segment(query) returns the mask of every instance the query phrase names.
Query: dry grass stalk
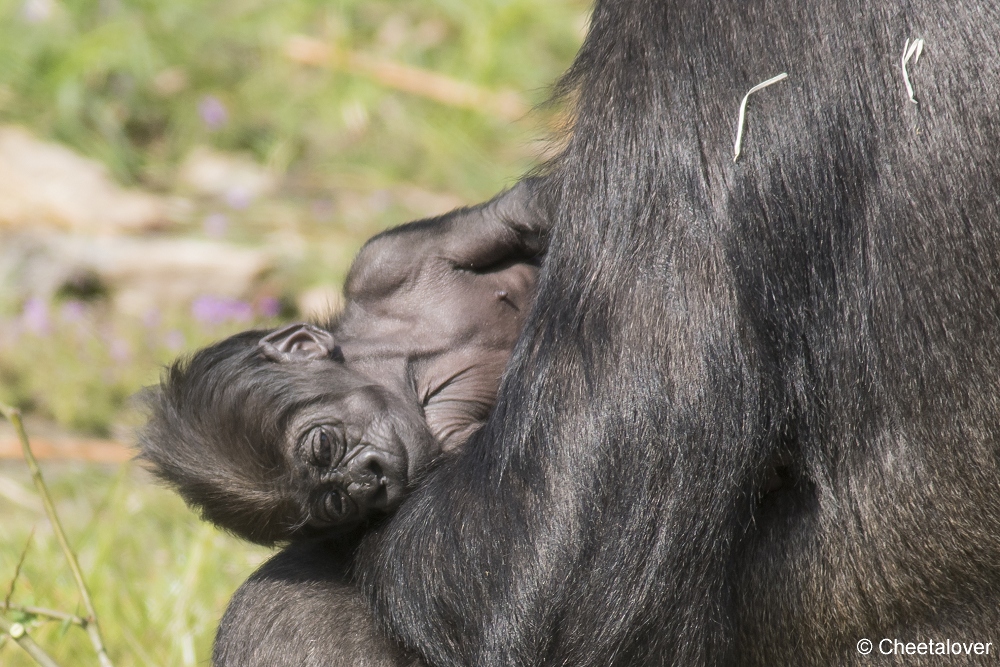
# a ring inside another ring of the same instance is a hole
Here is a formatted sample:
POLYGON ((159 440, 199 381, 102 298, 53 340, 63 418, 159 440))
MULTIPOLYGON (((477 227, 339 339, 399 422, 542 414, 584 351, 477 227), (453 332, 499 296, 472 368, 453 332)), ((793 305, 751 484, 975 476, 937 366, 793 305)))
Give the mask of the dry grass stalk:
MULTIPOLYGON (((95 608, 75 554, 70 546, 32 449, 22 421, 20 411, 0 403, 0 412, 13 425, 21 444, 24 457, 54 532, 72 573, 87 614, 85 628, 102 667, 114 667, 105 649, 95 608)), ((13 626, 20 626, 20 632, 25 631, 20 624, 11 625, 3 620, 10 627, 2 629, 23 646, 19 638, 11 634, 11 630, 19 630, 13 626)), ((56 665, 42 651, 39 655, 49 659, 49 663, 41 662, 33 652, 33 657, 43 665, 56 665)), ((31 645, 35 643, 28 638, 31 645)), ((35 648, 41 651, 36 644, 35 648)))
MULTIPOLYGON (((132 453, 126 445, 117 441, 96 439, 44 439, 34 438, 32 444, 32 450, 37 460, 77 460, 95 463, 116 464, 127 463, 132 457, 132 453)), ((0 459, 19 459, 23 457, 21 445, 18 441, 0 439, 0 459)))
POLYGON ((922 52, 924 44, 924 40, 922 38, 914 40, 911 44, 908 37, 904 45, 904 50, 901 62, 902 73, 907 94, 909 99, 912 103, 917 104, 917 101, 914 96, 914 91, 910 81, 907 67, 910 60, 916 65, 922 52))
POLYGON ((741 148, 745 117, 746 106, 750 95, 787 78, 788 73, 782 73, 778 75, 760 83, 751 88, 745 95, 742 100, 739 110, 738 121, 738 129, 734 145, 734 162, 737 160, 741 152, 741 148))
POLYGON ((295 35, 285 45, 285 54, 296 63, 317 67, 323 66, 372 79, 385 86, 436 101, 449 106, 468 109, 491 115, 509 122, 519 120, 527 114, 531 107, 514 91, 495 92, 430 71, 375 57, 356 51, 339 49, 320 40, 302 35, 295 35))
POLYGON ((40 665, 44 667, 60 667, 30 636, 27 631, 21 623, 11 623, 0 615, 0 631, 8 635, 40 665))

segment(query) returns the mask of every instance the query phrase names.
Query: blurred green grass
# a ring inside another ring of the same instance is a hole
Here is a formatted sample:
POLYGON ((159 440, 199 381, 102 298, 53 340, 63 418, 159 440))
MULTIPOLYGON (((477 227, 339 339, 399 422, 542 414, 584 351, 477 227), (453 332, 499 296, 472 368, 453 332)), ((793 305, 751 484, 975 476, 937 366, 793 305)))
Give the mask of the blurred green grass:
MULTIPOLYGON (((380 192, 403 185, 473 203, 487 198, 538 162, 543 142, 559 120, 559 109, 535 110, 516 122, 502 120, 488 108, 456 108, 387 87, 372 78, 294 62, 286 56, 287 41, 297 35, 447 76, 492 91, 515 90, 530 106, 542 102, 552 81, 568 66, 581 39, 589 4, 581 0, 437 0, 401 1, 237 0, 222 2, 186 0, 0 0, 0 123, 23 124, 39 137, 62 142, 104 163, 121 183, 167 194, 184 193, 177 179, 178 164, 198 145, 247 155, 284 177, 281 192, 244 210, 228 210, 227 242, 263 247, 289 235, 305 247, 302 261, 278 268, 274 291, 280 297, 319 282, 340 282, 354 252, 368 235, 412 217, 412 211, 394 200, 380 206, 380 192), (370 204, 351 214, 328 204, 345 192, 370 204)), ((117 665, 206 665, 215 625, 231 592, 267 554, 200 523, 175 495, 154 485, 135 466, 109 467, 42 462, 94 596, 112 658, 117 665)), ((71 294, 46 304, 0 301, 0 399, 68 431, 127 439, 138 418, 128 399, 141 387, 156 381, 161 366, 177 356, 244 327, 274 323, 274 309, 255 308, 251 316, 206 323, 184 308, 144 319, 118 314, 99 300, 84 302, 71 294)), ((0 495, 0 599, 5 593, 33 526, 37 527, 12 602, 80 613, 78 596, 43 514, 0 495)), ((46 622, 31 632, 64 666, 97 664, 81 630, 46 622)), ((0 483, 32 488, 24 465, 0 461, 0 483)), ((0 645, 0 665, 32 664, 10 640, 0 645)), ((205 232, 194 218, 169 234, 199 236, 205 232)))
MULTIPOLYGON (((46 478, 69 538, 73 543, 99 615, 110 656, 117 667, 207 664, 216 625, 233 590, 269 554, 266 549, 247 545, 197 520, 175 494, 155 486, 131 464, 117 468, 45 463, 46 478)), ((50 526, 39 508, 26 508, 0 498, 0 598, 6 595, 19 557, 27 545, 27 555, 11 602, 82 614, 79 597, 50 526)), ((28 626, 33 637, 63 666, 97 664, 85 631, 51 621, 28 626)), ((5 462, 0 465, 0 483, 33 489, 26 466, 5 462)), ((0 646, 0 664, 11 667, 35 664, 10 640, 0 646)), ((11 620, 24 620, 15 614, 5 613, 11 620)))
POLYGON ((104 161, 121 180, 170 187, 171 168, 193 146, 205 142, 222 149, 250 152, 263 162, 292 173, 382 185, 411 182, 478 200, 531 165, 530 130, 478 112, 451 108, 390 90, 366 78, 297 65, 283 54, 290 35, 310 35, 341 47, 376 54, 491 89, 509 88, 525 95, 531 103, 543 102, 548 84, 565 68, 578 45, 585 4, 575 0, 556 0, 540 3, 529 0, 422 0, 418 2, 285 0, 202 1, 97 0, 56 3, 52 0, 1 0, 0 5, 0 112, 3 118, 22 122, 104 161), (208 95, 223 103, 229 120, 214 131, 199 115, 199 106, 208 95))
POLYGON ((103 437, 114 437, 129 442, 141 416, 133 397, 141 388, 158 382, 161 369, 180 354, 252 326, 266 327, 277 323, 277 319, 258 316, 248 320, 237 319, 220 322, 199 321, 188 312, 167 313, 151 321, 114 314, 106 307, 67 300, 60 305, 32 304, 44 313, 28 327, 14 319, 7 321, 7 332, 0 332, 0 401, 51 421, 74 433, 103 437))
MULTIPOLYGON (((232 0, 227 2, 122 0, 0 0, 0 122, 24 124, 39 136, 60 141, 106 164, 121 182, 168 194, 184 191, 177 178, 178 164, 198 145, 248 155, 284 177, 280 193, 241 210, 225 210, 226 240, 249 246, 299 245, 301 258, 278 267, 274 289, 286 297, 316 283, 339 284, 355 251, 368 236, 414 215, 384 192, 402 184, 470 203, 486 199, 536 164, 545 139, 558 121, 558 109, 538 110, 513 123, 499 119, 488 109, 460 109, 392 89, 371 78, 295 62, 285 54, 290 40, 302 34, 328 45, 431 71, 492 91, 513 90, 533 105, 544 101, 550 84, 572 59, 587 18, 582 0, 525 0, 380 2, 376 0, 232 0), (328 208, 336 197, 364 204, 352 207, 328 208)), ((78 326, 55 326, 39 340, 13 335, 25 305, 0 296, 0 399, 75 430, 105 436, 128 417, 125 397, 156 378, 156 369, 175 352, 147 339, 161 335, 135 319, 108 316, 101 322, 98 346, 125 340, 131 352, 127 359, 82 343, 78 326)), ((161 317, 185 332, 186 350, 229 332, 200 330, 188 312, 167 312, 161 317)), ((174 228, 173 234, 204 236, 198 215, 174 228)), ((219 203, 206 203, 201 213, 218 212, 219 203)), ((56 313, 63 304, 44 304, 56 313)))

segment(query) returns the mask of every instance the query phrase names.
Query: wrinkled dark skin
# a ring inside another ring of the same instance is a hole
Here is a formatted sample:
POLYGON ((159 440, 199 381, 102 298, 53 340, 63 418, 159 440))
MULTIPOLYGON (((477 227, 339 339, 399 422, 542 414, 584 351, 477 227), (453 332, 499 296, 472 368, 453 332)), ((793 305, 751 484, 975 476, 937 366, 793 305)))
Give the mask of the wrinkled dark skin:
POLYGON ((313 525, 324 526, 366 518, 373 511, 387 511, 397 506, 411 482, 437 455, 458 448, 488 415, 495 402, 498 384, 533 298, 538 269, 536 239, 504 238, 508 228, 485 230, 489 237, 443 236, 442 226, 469 222, 462 216, 435 225, 410 224, 371 240, 353 262, 345 287, 346 309, 333 326, 334 332, 307 324, 293 324, 263 338, 262 349, 284 346, 293 353, 271 355, 282 363, 299 363, 312 375, 336 377, 342 391, 293 415, 286 431, 285 451, 301 476, 304 489, 328 488, 331 483, 339 490, 325 495, 320 505, 310 509, 313 525))
POLYGON ((495 402, 498 384, 532 302, 548 224, 535 195, 539 183, 530 179, 486 204, 392 229, 369 240, 355 259, 345 285, 346 306, 338 317, 323 327, 300 322, 272 331, 244 332, 196 353, 189 362, 176 364, 148 398, 152 418, 140 437, 141 457, 211 521, 254 542, 271 543, 347 531, 394 510, 432 460, 459 447, 485 419, 495 402))

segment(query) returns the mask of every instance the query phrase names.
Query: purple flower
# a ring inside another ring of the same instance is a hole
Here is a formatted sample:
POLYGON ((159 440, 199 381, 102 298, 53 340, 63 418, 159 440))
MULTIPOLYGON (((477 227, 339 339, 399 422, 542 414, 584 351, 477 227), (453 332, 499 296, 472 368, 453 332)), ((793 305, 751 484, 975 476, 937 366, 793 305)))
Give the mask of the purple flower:
POLYGON ((184 335, 181 331, 175 329, 168 332, 164 337, 164 344, 171 352, 176 353, 183 349, 186 343, 184 335))
POLYGON ((281 304, 278 298, 272 297, 263 297, 257 301, 257 311, 262 318, 275 318, 281 313, 281 304))
POLYGON ((216 97, 211 95, 207 95, 202 98, 198 106, 198 112, 203 122, 209 130, 218 130, 226 124, 228 120, 228 110, 221 100, 216 97))
POLYGON ((241 186, 234 186, 225 191, 224 199, 229 207, 236 210, 242 210, 247 208, 253 201, 253 194, 248 188, 241 186))
POLYGON ((203 224, 203 230, 208 237, 215 239, 221 238, 225 235, 228 225, 228 220, 227 216, 221 213, 212 213, 205 217, 203 224))
POLYGON ((192 315, 195 320, 203 324, 216 325, 228 322, 249 322, 253 316, 253 309, 250 304, 237 299, 207 295, 196 298, 192 305, 192 315))
POLYGON ((60 309, 60 318, 64 323, 73 324, 79 324, 84 320, 86 313, 86 307, 81 301, 75 300, 69 300, 64 303, 60 309))
POLYGON ((39 298, 33 297, 26 300, 21 316, 21 321, 23 326, 29 331, 36 334, 45 334, 49 333, 51 326, 49 314, 49 306, 39 298))
POLYGON ((115 337, 110 340, 109 347, 109 352, 112 359, 116 362, 122 363, 127 361, 132 357, 131 348, 128 342, 118 337, 115 337))
POLYGON ((143 314, 142 321, 144 326, 149 329, 154 329, 158 327, 162 319, 161 314, 157 308, 150 308, 143 314))

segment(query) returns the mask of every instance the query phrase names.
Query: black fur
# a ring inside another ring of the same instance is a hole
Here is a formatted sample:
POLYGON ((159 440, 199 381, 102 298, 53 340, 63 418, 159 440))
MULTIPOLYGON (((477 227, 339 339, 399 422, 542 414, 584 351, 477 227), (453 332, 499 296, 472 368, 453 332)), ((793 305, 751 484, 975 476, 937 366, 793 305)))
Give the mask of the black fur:
MULTIPOLYGON (((994 656, 864 656, 855 649, 859 639, 992 641, 1000 640, 1000 483, 997 436, 1000 432, 1000 156, 1000 8, 995 2, 727 0, 602 0, 595 8, 589 35, 562 89, 576 100, 576 118, 568 148, 552 169, 560 190, 555 225, 538 295, 491 418, 455 459, 436 469, 386 526, 367 535, 355 564, 377 619, 406 646, 437 667, 535 665, 797 666, 990 664, 994 656), (737 107, 750 87, 785 70, 790 77, 750 98, 742 156, 732 161, 737 107), (924 56, 909 68, 919 105, 908 101, 899 64, 905 39, 925 38, 924 56)), ((311 635, 334 644, 334 633, 313 626, 311 635)), ((266 613, 269 600, 255 599, 247 613, 266 613)))
POLYGON ((420 665, 416 659, 403 653, 378 632, 366 607, 356 588, 347 583, 347 563, 340 545, 321 543, 297 544, 287 549, 266 564, 246 582, 234 596, 229 611, 220 623, 213 660, 214 665, 285 667, 403 667, 420 665))
POLYGON ((300 528, 283 450, 278 444, 286 428, 287 416, 312 401, 312 385, 296 367, 279 367, 258 353, 258 341, 269 332, 256 330, 239 333, 194 355, 186 362, 176 363, 166 370, 159 390, 144 395, 151 417, 140 436, 140 458, 150 462, 154 474, 171 484, 187 502, 201 509, 204 518, 258 543, 269 544, 288 537, 300 528))
MULTIPOLYGON (((997 640, 1000 574, 1000 494, 997 457, 1000 317, 1000 59, 1000 10, 995 3, 749 0, 657 2, 621 0, 597 3, 589 37, 565 85, 579 96, 572 141, 558 166, 563 193, 537 300, 488 426, 404 505, 387 530, 369 539, 361 565, 376 615, 433 665, 870 665, 855 649, 860 638, 997 640), (785 70, 790 78, 752 97, 740 161, 731 157, 737 105, 748 88, 785 70), (907 101, 899 63, 906 37, 928 42, 919 64, 909 66, 919 105, 907 101)), ((905 664, 941 664, 942 657, 906 656, 905 664)), ((950 664, 981 664, 984 658, 948 658, 950 664)))

